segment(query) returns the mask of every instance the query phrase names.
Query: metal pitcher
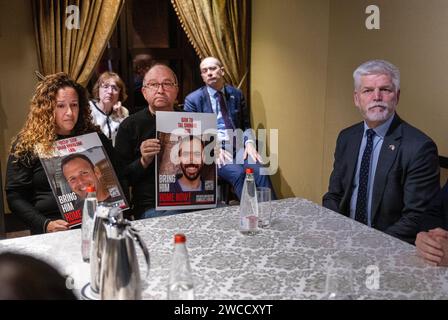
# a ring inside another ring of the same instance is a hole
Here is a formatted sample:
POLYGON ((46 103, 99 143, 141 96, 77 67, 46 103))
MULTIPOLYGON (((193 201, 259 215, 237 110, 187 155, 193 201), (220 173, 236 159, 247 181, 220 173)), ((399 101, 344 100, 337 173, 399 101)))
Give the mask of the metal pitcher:
POLYGON ((118 218, 112 217, 107 224, 103 224, 106 230, 106 240, 102 251, 100 277, 100 295, 101 299, 137 300, 142 298, 142 285, 137 257, 134 242, 135 241, 139 244, 144 254, 147 266, 146 278, 149 275, 150 261, 148 250, 137 232, 132 228, 127 220, 118 218))
POLYGON ((101 260, 102 255, 104 246, 106 241, 106 231, 105 226, 109 221, 109 217, 117 217, 118 219, 122 219, 122 213, 120 208, 112 206, 106 204, 102 204, 97 207, 95 212, 94 223, 91 246, 90 257, 90 283, 91 291, 93 295, 99 298, 100 288, 101 260))

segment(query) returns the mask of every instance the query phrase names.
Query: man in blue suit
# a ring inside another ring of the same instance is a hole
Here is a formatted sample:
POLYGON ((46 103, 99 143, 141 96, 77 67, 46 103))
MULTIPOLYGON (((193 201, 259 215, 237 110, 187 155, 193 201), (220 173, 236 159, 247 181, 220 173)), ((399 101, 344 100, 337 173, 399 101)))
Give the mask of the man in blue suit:
MULTIPOLYGON (((260 164, 263 160, 257 151, 254 135, 250 125, 249 112, 245 103, 244 96, 240 90, 224 83, 224 68, 219 60, 213 57, 207 57, 201 61, 200 66, 201 77, 206 85, 191 93, 186 97, 184 105, 184 111, 189 112, 194 112, 213 113, 217 114, 218 142, 223 144, 217 159, 219 177, 232 184, 238 197, 241 198, 245 175, 245 169, 249 167, 253 169, 257 187, 269 187, 273 190, 269 177, 265 175, 260 175, 260 164)), ((275 199, 274 191, 273 198, 275 199)))

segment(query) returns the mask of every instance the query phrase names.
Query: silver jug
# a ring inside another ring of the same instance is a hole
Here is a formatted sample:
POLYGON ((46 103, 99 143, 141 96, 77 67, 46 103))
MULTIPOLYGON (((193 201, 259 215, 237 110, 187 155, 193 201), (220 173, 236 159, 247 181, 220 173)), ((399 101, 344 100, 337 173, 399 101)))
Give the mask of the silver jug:
POLYGON ((138 262, 134 242, 135 241, 139 244, 144 254, 147 266, 146 278, 149 275, 150 261, 148 250, 137 232, 132 228, 127 220, 114 217, 109 219, 109 223, 104 224, 106 231, 106 240, 102 251, 100 277, 100 299, 138 300, 142 298, 142 284, 138 262))
POLYGON ((104 246, 106 241, 106 231, 105 226, 109 221, 109 217, 117 217, 118 219, 122 219, 122 214, 121 209, 115 206, 108 205, 103 203, 98 206, 95 212, 92 237, 90 256, 90 285, 92 294, 99 299, 100 287, 101 261, 104 246))

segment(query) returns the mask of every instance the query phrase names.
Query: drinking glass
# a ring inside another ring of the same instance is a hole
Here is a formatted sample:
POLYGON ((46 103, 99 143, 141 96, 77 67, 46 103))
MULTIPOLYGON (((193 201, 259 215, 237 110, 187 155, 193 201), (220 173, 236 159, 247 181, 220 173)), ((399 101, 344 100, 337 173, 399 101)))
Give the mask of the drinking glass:
POLYGON ((334 257, 327 260, 326 280, 325 285, 325 294, 323 299, 330 300, 350 300, 354 299, 354 276, 352 264, 350 261, 344 258, 334 257))
POLYGON ((258 187, 257 190, 258 212, 258 226, 261 228, 268 228, 271 224, 272 215, 271 200, 271 189, 267 187, 258 187))

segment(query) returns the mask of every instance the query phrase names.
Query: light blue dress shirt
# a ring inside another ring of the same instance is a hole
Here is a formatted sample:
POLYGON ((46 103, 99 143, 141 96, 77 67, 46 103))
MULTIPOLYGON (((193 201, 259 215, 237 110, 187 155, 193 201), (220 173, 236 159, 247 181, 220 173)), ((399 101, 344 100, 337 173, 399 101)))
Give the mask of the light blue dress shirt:
MULTIPOLYGON (((379 126, 373 129, 375 131, 375 135, 373 137, 373 147, 372 151, 370 164, 369 169, 369 177, 367 189, 367 225, 371 226, 372 221, 371 216, 372 193, 373 187, 375 174, 380 153, 385 136, 391 124, 395 114, 393 114, 386 122, 379 126)), ((364 121, 364 132, 359 151, 357 164, 356 171, 353 182, 353 191, 350 203, 350 217, 355 220, 356 205, 358 192, 359 182, 359 174, 362 158, 363 153, 367 143, 367 136, 366 132, 369 128, 364 121)))

